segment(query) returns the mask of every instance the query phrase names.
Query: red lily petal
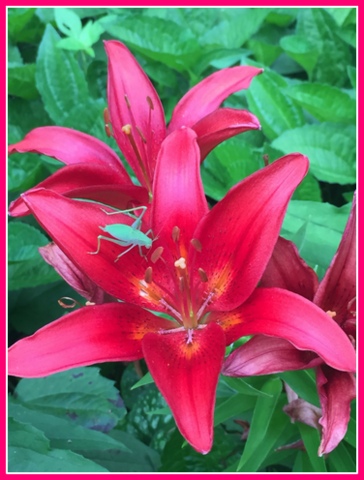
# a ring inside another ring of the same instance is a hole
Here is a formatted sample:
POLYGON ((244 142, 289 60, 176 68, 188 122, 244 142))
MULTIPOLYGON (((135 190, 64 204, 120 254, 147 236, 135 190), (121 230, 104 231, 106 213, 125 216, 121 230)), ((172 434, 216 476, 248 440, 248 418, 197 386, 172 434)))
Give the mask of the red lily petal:
POLYGON ((201 153, 201 161, 206 157, 209 152, 219 144, 225 140, 248 130, 256 129, 260 128, 259 120, 251 113, 245 110, 240 110, 229 108, 222 108, 215 111, 203 118, 192 127, 198 136, 198 142, 201 153))
POLYGON ((82 296, 91 302, 98 304, 101 304, 113 301, 113 298, 111 297, 99 287, 87 276, 73 264, 67 256, 60 250, 58 246, 53 243, 51 243, 43 247, 39 247, 39 251, 45 261, 52 266, 69 285, 82 296))
POLYGON ((322 360, 313 353, 308 351, 297 350, 292 344, 284 339, 257 335, 246 343, 235 350, 228 356, 223 365, 222 374, 228 376, 236 376, 240 377, 247 376, 271 374, 291 370, 296 370, 310 368, 322 363, 322 360))
POLYGON ((202 246, 201 252, 195 252, 195 265, 205 271, 208 279, 206 286, 210 292, 214 292, 214 296, 209 306, 209 310, 230 310, 237 307, 249 297, 262 275, 271 255, 279 233, 288 202, 294 190, 306 174, 308 167, 308 159, 300 154, 290 154, 254 173, 232 188, 222 200, 215 205, 199 224, 194 235, 200 242, 202 246))
POLYGON ((153 187, 154 191, 152 221, 154 233, 167 248, 172 252, 176 251, 176 244, 172 237, 172 229, 176 226, 180 229, 179 246, 181 251, 176 257, 185 256, 197 224, 208 209, 200 174, 200 155, 195 132, 187 127, 176 131, 167 137, 163 143, 159 154, 153 187))
POLYGON ((53 126, 46 126, 37 128, 28 133, 23 140, 15 144, 9 146, 8 150, 9 154, 16 152, 24 153, 31 152, 42 154, 52 157, 68 165, 82 163, 87 163, 100 164, 113 170, 120 176, 124 183, 131 183, 130 178, 117 155, 108 145, 94 137, 76 130, 70 128, 53 126))
POLYGON ((211 324, 200 330, 188 330, 162 335, 152 333, 145 335, 142 341, 142 345, 144 356, 150 371, 158 387, 171 409, 180 432, 195 449, 204 454, 210 451, 213 439, 213 415, 218 378, 223 360, 225 348, 225 339, 221 328, 215 324, 211 324))
POLYGON ((105 240, 101 241, 101 247, 98 254, 90 255, 97 250, 97 237, 102 233, 100 226, 124 223, 129 225, 133 222, 132 218, 124 214, 112 215, 107 215, 100 205, 69 199, 49 190, 39 189, 23 194, 24 200, 40 224, 48 233, 53 240, 73 263, 101 288, 114 297, 156 310, 163 310, 157 301, 153 303, 142 296, 142 284, 144 280, 146 265, 145 257, 141 256, 138 247, 134 248, 116 262, 117 256, 127 247, 121 247, 105 240))
POLYGON ((264 70, 250 66, 238 66, 220 70, 212 74, 200 82, 187 92, 178 103, 173 112, 171 121, 168 128, 169 133, 183 126, 191 127, 204 117, 216 110, 229 95, 240 90, 248 88, 252 80, 256 75, 260 74, 264 70))
POLYGON ((345 436, 350 418, 350 406, 351 402, 356 396, 355 377, 351 374, 334 370, 326 366, 323 366, 317 369, 317 384, 323 415, 319 421, 322 426, 322 438, 318 453, 320 456, 331 452, 340 442, 345 436))
POLYGON ((129 361, 139 359, 143 357, 141 345, 142 338, 149 332, 158 331, 173 327, 172 323, 166 320, 155 316, 149 312, 129 304, 112 303, 95 306, 88 306, 64 316, 40 329, 31 336, 23 339, 11 346, 8 352, 8 374, 23 377, 39 377, 76 367, 90 365, 96 363, 111 361, 129 361))
POLYGON ((238 308, 230 312, 211 312, 208 321, 216 321, 224 329, 228 344, 243 336, 262 334, 280 338, 290 341, 298 350, 309 350, 314 352, 318 355, 329 365, 339 370, 355 372, 356 366, 356 360, 355 351, 347 336, 332 318, 311 302, 301 296, 285 290, 276 288, 257 288, 247 301, 238 308))
MULTIPOLYGON (((144 204, 148 202, 148 193, 144 188, 133 185, 129 181, 125 184, 122 176, 117 175, 114 170, 99 164, 74 164, 62 168, 40 183, 32 189, 39 188, 44 188, 64 195, 68 197, 89 199, 113 205, 118 208, 126 208, 133 201, 144 204)), ((11 203, 9 207, 9 213, 13 216, 23 216, 31 213, 21 197, 11 203)))
POLYGON ((326 311, 330 310, 336 313, 334 320, 340 324, 344 321, 348 308, 349 304, 356 296, 356 196, 354 196, 351 212, 341 241, 337 251, 318 289, 314 298, 314 302, 326 311))
POLYGON ((272 256, 266 268, 260 283, 260 287, 276 287, 285 289, 301 295, 309 300, 313 300, 314 296, 319 284, 317 276, 313 269, 309 267, 303 259, 299 255, 297 248, 294 243, 283 238, 279 237, 273 251, 272 256))
POLYGON ((161 144, 166 135, 164 113, 160 99, 152 84, 130 51, 121 43, 117 41, 106 41, 104 45, 108 56, 108 104, 113 133, 117 142, 127 161, 142 184, 147 187, 146 175, 150 181, 153 177, 153 173, 158 152, 161 144), (127 124, 131 126, 133 136, 146 172, 142 171, 140 163, 127 135, 121 129, 127 124))

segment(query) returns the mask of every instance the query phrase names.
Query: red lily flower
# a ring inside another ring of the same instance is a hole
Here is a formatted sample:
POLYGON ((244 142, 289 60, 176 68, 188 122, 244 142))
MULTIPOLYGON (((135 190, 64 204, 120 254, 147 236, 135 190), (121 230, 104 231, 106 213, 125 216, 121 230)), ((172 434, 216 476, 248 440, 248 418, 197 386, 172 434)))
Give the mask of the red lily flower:
MULTIPOLYGON (((103 239, 98 255, 88 255, 95 250, 101 226, 120 222, 119 215, 106 215, 99 205, 73 200, 42 188, 23 195, 24 200, 38 221, 67 256, 102 289, 125 302, 90 306, 75 311, 44 327, 30 337, 20 340, 9 349, 9 374, 28 377, 43 376, 69 368, 104 361, 136 360, 144 357, 155 382, 171 409, 180 432, 196 450, 205 454, 211 449, 213 437, 213 416, 216 388, 226 346, 243 335, 262 333, 281 337, 290 341, 300 349, 313 350, 334 368, 351 371, 355 369, 355 352, 346 336, 334 321, 319 308, 297 295, 280 289, 254 289, 272 253, 289 199, 309 168, 307 158, 299 154, 288 155, 250 176, 232 188, 225 198, 209 211, 204 194, 199 171, 200 157, 196 133, 187 127, 175 131, 166 138, 159 152, 153 188, 151 225, 142 225, 143 232, 151 226, 155 236, 151 250, 142 256, 135 247, 116 262, 116 258, 125 248, 103 239), (170 320, 154 315, 150 310, 168 313, 170 320), (346 353, 339 358, 334 353, 333 345, 346 353)), ((119 214, 125 223, 133 221, 124 214, 119 214)))
MULTIPOLYGON (((351 372, 339 371, 329 366, 312 352, 303 352, 296 349, 292 344, 280 339, 256 336, 233 352, 227 359, 222 371, 225 376, 246 376, 275 373, 290 370, 309 368, 317 366, 317 387, 323 414, 319 422, 322 427, 322 438, 319 450, 319 456, 328 453, 334 449, 345 435, 350 417, 350 403, 356 397, 355 378, 351 372)), ((356 197, 354 196, 351 212, 339 247, 324 277, 320 283, 315 272, 300 257, 296 248, 292 242, 279 238, 271 259, 261 281, 263 287, 281 287, 297 293, 310 300, 330 316, 341 327, 354 345, 356 337, 356 273, 355 269, 356 261, 356 197)), ((340 349, 335 348, 336 352, 345 353, 340 349)))
MULTIPOLYGON (((167 134, 162 104, 152 84, 132 54, 122 43, 115 41, 106 41, 105 46, 109 61, 108 68, 108 99, 109 111, 105 116, 105 127, 108 134, 113 135, 121 151, 143 187, 133 185, 119 158, 110 147, 103 142, 89 135, 68 128, 52 126, 36 128, 26 135, 24 139, 17 143, 9 146, 9 154, 16 152, 33 152, 47 155, 56 158, 67 165, 33 188, 46 188, 72 198, 92 199, 122 209, 135 205, 146 205, 151 197, 156 158, 162 143, 167 134)), ((202 155, 201 160, 217 145, 228 138, 248 130, 261 128, 256 116, 247 111, 218 107, 232 93, 249 87, 251 80, 263 70, 248 66, 240 66, 221 70, 211 75, 192 88, 180 101, 175 108, 168 130, 169 134, 182 125, 191 127, 198 133, 198 141, 202 155)), ((14 216, 28 215, 29 210, 21 197, 10 204, 10 214, 14 216)))

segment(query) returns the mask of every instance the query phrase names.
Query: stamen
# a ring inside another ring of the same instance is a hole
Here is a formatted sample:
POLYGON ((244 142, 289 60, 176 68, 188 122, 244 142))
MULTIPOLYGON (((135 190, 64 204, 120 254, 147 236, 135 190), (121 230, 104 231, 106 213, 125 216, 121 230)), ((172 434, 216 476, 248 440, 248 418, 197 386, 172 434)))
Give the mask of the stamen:
POLYGON ((148 103, 151 110, 154 110, 154 106, 152 100, 149 96, 146 97, 147 103, 148 103))
POLYGON ((173 241, 177 243, 179 240, 180 235, 180 231, 179 227, 175 226, 174 226, 172 230, 172 237, 173 241))
POLYGON ((174 266, 183 270, 186 269, 186 259, 183 257, 182 257, 174 262, 174 266))
POLYGON ((165 249, 161 246, 160 246, 155 249, 150 258, 152 263, 156 263, 160 258, 164 250, 165 249))
POLYGON ((335 311, 331 311, 329 310, 325 312, 332 318, 334 318, 336 316, 336 312, 335 311))
POLYGON ((110 123, 110 118, 108 108, 105 108, 103 112, 104 122, 106 124, 110 124, 111 122, 110 123))
POLYGON ((194 238, 190 240, 192 241, 190 242, 193 247, 199 252, 203 251, 202 250, 202 246, 201 243, 198 239, 194 238))
POLYGON ((124 125, 121 129, 122 131, 122 132, 129 136, 130 135, 131 135, 132 130, 132 126, 129 124, 124 125))
POLYGON ((124 97, 126 104, 129 109, 131 109, 131 106, 127 95, 125 93, 124 97))
POLYGON ((200 280, 204 283, 208 282, 208 278, 206 272, 201 268, 199 268, 198 271, 199 277, 200 275, 200 280))
POLYGON ((212 299, 215 294, 215 292, 213 291, 211 291, 206 298, 200 308, 197 313, 197 319, 200 319, 205 309, 212 299))
POLYGON ((181 324, 183 323, 182 318, 180 312, 179 312, 172 307, 169 303, 166 302, 164 298, 160 298, 159 303, 162 305, 173 314, 177 321, 181 324))
POLYGON ((136 126, 136 128, 144 144, 145 143, 146 145, 147 141, 146 138, 144 136, 141 130, 136 126))
POLYGON ((112 131, 110 126, 111 124, 109 114, 109 112, 107 108, 105 108, 103 113, 104 119, 104 125, 105 131, 107 136, 110 137, 112 136, 112 131))
POLYGON ((77 305, 81 306, 80 303, 76 300, 70 297, 61 297, 58 301, 59 305, 64 308, 67 309, 71 309, 75 307, 77 305), (72 303, 66 303, 62 300, 66 300, 70 302, 72 303))
POLYGON ((192 329, 188 329, 187 332, 187 342, 185 343, 190 344, 191 344, 193 340, 193 331, 192 329))
POLYGON ((125 124, 121 129, 128 137, 129 141, 134 152, 140 168, 146 183, 146 184, 149 194, 150 199, 152 195, 152 189, 150 181, 150 178, 147 173, 146 168, 134 137, 132 133, 132 126, 129 124, 125 124))
POLYGON ((269 164, 269 158, 268 154, 264 154, 263 157, 263 161, 265 166, 268 166, 269 164))
POLYGON ((146 269, 144 279, 146 283, 151 284, 152 282, 152 267, 150 266, 146 269))

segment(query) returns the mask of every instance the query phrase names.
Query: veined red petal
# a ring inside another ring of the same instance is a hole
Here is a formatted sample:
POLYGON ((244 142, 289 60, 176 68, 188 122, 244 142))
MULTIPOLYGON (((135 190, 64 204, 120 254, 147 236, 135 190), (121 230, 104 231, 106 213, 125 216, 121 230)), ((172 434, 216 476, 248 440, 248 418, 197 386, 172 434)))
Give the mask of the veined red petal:
POLYGON ((356 196, 354 196, 352 207, 344 233, 337 251, 324 277, 321 282, 313 301, 325 311, 329 310, 336 313, 334 320, 341 324, 345 319, 349 304, 356 296, 356 196))
POLYGON ((99 253, 95 254, 89 252, 96 252, 98 247, 98 236, 103 233, 100 227, 115 224, 122 224, 131 225, 134 219, 124 214, 108 215, 103 211, 103 207, 97 204, 69 199, 49 190, 40 189, 31 191, 23 195, 24 200, 38 221, 54 241, 74 264, 101 288, 114 297, 155 310, 164 310, 160 307, 158 299, 154 303, 143 297, 145 270, 148 266, 145 258, 141 255, 137 246, 132 249, 116 261, 119 254, 126 250, 127 246, 123 247, 106 240, 101 240, 99 253))
POLYGON ((280 159, 249 176, 232 188, 222 200, 215 205, 199 224, 194 235, 200 242, 202 246, 201 252, 193 251, 195 255, 194 265, 204 270, 207 276, 206 289, 215 293, 209 306, 209 310, 230 310, 237 307, 249 297, 261 277, 274 249, 289 200, 294 190, 306 174, 308 167, 308 159, 300 154, 291 154, 280 159))
POLYGON ((144 336, 149 332, 159 331, 173 327, 173 323, 158 317, 138 307, 128 304, 112 303, 95 306, 88 306, 64 316, 42 328, 32 335, 17 342, 10 347, 8 354, 8 374, 23 377, 41 377, 71 368, 109 361, 129 361, 143 358, 141 343, 144 336))
POLYGON ((297 248, 294 243, 283 238, 279 237, 273 251, 272 256, 259 283, 260 287, 276 287, 285 289, 301 295, 309 300, 313 300, 314 296, 319 284, 317 276, 313 269, 309 267, 303 259, 299 255, 297 248))
POLYGON ((180 230, 179 245, 182 250, 180 254, 186 254, 195 229, 202 216, 207 213, 208 209, 200 174, 200 155, 195 132, 188 128, 178 130, 167 137, 163 143, 159 153, 153 188, 154 193, 152 218, 153 231, 156 236, 160 238, 160 242, 172 252, 176 251, 177 247, 172 237, 173 228, 177 226, 180 230))
MULTIPOLYGON (((110 204, 119 208, 124 208, 134 200, 140 203, 148 203, 148 192, 142 187, 134 186, 129 179, 125 184, 123 177, 116 174, 115 170, 100 164, 73 164, 62 168, 40 183, 32 189, 43 188, 54 191, 69 197, 90 199, 108 204, 110 200, 118 202, 110 204)), ((30 213, 28 208, 21 197, 18 198, 9 205, 9 213, 13 216, 24 216, 30 213)))
POLYGON ((281 338, 270 337, 262 335, 256 335, 246 343, 242 345, 235 350, 228 356, 223 365, 222 374, 227 376, 242 377, 247 376, 271 374, 285 371, 311 368, 322 363, 322 359, 309 351, 298 350, 289 342, 281 338))
POLYGON ((319 422, 322 426, 322 439, 320 445, 318 454, 321 456, 330 452, 336 447, 345 436, 350 418, 351 401, 356 398, 356 393, 355 378, 353 374, 338 371, 324 365, 317 369, 317 384, 320 401, 323 414, 319 422))
POLYGON ((17 143, 9 146, 8 150, 9 154, 16 152, 24 153, 31 152, 42 154, 52 157, 68 165, 74 164, 85 163, 101 164, 113 170, 123 179, 124 183, 132 183, 129 176, 115 152, 105 143, 94 137, 79 131, 70 128, 53 126, 46 126, 34 129, 26 135, 24 139, 17 143))
POLYGON ((300 350, 309 350, 314 352, 318 355, 329 365, 338 370, 356 372, 356 357, 354 348, 346 335, 333 319, 314 304, 301 296, 285 290, 276 288, 257 288, 246 302, 236 309, 229 312, 211 312, 208 321, 216 321, 224 330, 227 340, 227 344, 231 343, 242 336, 263 334, 284 339, 290 342, 300 350))
POLYGON ((183 126, 191 127, 204 117, 216 110, 229 95, 240 90, 248 88, 253 78, 258 74, 262 73, 262 69, 250 66, 238 66, 220 70, 212 74, 200 82, 187 92, 178 103, 173 112, 171 121, 168 128, 169 133, 183 126))
POLYGON ((129 50, 121 42, 111 40, 104 43, 108 59, 108 105, 113 133, 120 148, 129 164, 143 185, 147 186, 145 180, 145 174, 142 170, 140 162, 130 141, 130 137, 121 130, 123 126, 130 125, 135 142, 140 154, 140 158, 146 169, 147 176, 152 179, 158 152, 161 144, 166 135, 166 131, 163 107, 158 95, 149 79, 129 50))
POLYGON ((39 252, 45 261, 53 267, 59 274, 72 288, 89 301, 97 304, 101 304, 114 301, 113 297, 111 297, 99 287, 75 265, 69 259, 55 243, 51 243, 47 245, 39 248, 39 252))
POLYGON ((225 348, 225 339, 221 328, 215 324, 211 324, 200 330, 189 330, 161 335, 153 333, 147 334, 142 341, 142 345, 144 356, 150 371, 158 387, 171 409, 180 432, 193 447, 198 451, 205 454, 210 451, 213 439, 213 415, 218 378, 223 360, 225 348))
POLYGON ((260 128, 259 120, 251 113, 245 110, 240 110, 229 108, 220 108, 204 117, 192 127, 198 136, 197 140, 201 151, 201 162, 205 158, 210 151, 223 141, 234 136, 249 130, 260 128))

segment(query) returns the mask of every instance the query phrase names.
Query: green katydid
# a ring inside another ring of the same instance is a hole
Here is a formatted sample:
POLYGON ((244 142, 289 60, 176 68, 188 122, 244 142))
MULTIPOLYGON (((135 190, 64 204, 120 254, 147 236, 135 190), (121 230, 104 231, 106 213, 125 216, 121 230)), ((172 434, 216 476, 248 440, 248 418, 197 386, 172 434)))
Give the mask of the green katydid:
POLYGON ((141 247, 150 248, 153 241, 148 235, 151 231, 150 229, 145 235, 140 229, 142 219, 147 209, 146 205, 125 210, 120 210, 113 212, 107 212, 103 210, 107 215, 120 214, 120 213, 127 214, 136 219, 131 225, 119 224, 108 225, 104 227, 99 227, 100 229, 109 234, 112 238, 101 235, 97 236, 98 243, 96 252, 87 252, 90 254, 98 254, 100 250, 101 240, 108 241, 124 247, 130 247, 115 258, 115 262, 124 255, 137 246, 141 249, 141 247), (137 210, 143 210, 141 214, 137 217, 129 212, 134 212, 137 210))

